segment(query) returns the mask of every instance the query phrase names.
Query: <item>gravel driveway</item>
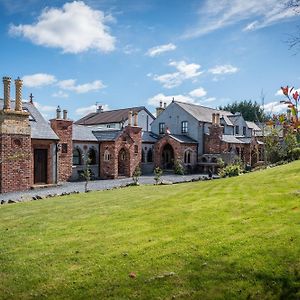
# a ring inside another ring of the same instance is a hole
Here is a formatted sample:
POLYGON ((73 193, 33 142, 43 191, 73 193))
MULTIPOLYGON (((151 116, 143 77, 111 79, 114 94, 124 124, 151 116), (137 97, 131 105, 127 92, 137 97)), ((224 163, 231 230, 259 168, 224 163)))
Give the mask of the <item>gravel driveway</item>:
MULTIPOLYGON (((17 201, 34 200, 52 196, 63 195, 73 193, 84 192, 84 182, 67 182, 62 184, 55 186, 50 187, 38 188, 31 190, 19 192, 13 192, 2 194, 0 194, 0 203, 3 204, 9 202, 17 201)), ((125 186, 133 182, 131 178, 121 178, 123 179, 104 180, 100 180, 90 181, 88 184, 88 189, 94 191, 111 189, 125 186)), ((192 175, 163 175, 161 178, 162 181, 166 183, 174 183, 187 182, 193 180, 197 180, 200 178, 207 177, 207 175, 199 174, 194 174, 192 175)), ((139 184, 154 184, 154 176, 141 176, 139 180, 139 184)))

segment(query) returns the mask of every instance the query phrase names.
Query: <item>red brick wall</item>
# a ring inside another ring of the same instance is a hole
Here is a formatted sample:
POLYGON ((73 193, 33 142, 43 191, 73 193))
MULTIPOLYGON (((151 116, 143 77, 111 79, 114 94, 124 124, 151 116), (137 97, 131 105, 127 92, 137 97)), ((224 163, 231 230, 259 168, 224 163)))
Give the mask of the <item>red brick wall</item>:
POLYGON ((221 126, 216 125, 212 125, 210 128, 210 133, 209 135, 205 135, 204 139, 205 141, 205 153, 210 154, 218 154, 222 153, 228 149, 228 144, 223 142, 222 143, 221 137, 222 139, 223 130, 221 126))
POLYGON ((72 127, 73 121, 68 120, 56 119, 52 119, 50 122, 52 128, 57 135, 60 139, 59 143, 58 143, 60 150, 58 153, 58 181, 66 181, 71 178, 72 172, 73 149, 72 134, 72 127), (64 148, 63 144, 67 144, 67 152, 63 153, 64 148))
POLYGON ((32 160, 31 143, 31 139, 29 135, 7 134, 0 134, 0 157, 1 161, 0 166, 0 192, 3 193, 7 192, 27 190, 32 184, 32 160))
POLYGON ((117 178, 119 175, 118 171, 119 163, 119 156, 120 150, 124 149, 126 154, 125 167, 125 176, 131 177, 134 171, 141 161, 142 140, 141 133, 141 128, 135 127, 127 126, 123 131, 116 141, 112 142, 102 142, 100 146, 100 177, 104 179, 109 178, 117 178), (110 161, 104 161, 104 155, 106 150, 108 150, 111 156, 110 161), (135 153, 135 146, 137 146, 137 153, 135 153))

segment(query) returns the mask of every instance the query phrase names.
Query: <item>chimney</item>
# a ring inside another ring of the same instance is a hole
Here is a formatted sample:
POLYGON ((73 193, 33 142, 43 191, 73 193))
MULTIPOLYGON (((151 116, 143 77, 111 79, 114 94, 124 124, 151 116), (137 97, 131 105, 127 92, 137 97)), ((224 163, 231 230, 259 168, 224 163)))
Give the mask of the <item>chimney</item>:
POLYGON ((164 101, 164 109, 166 109, 167 105, 166 101, 165 103, 164 101))
POLYGON ((67 110, 63 110, 63 119, 66 120, 68 119, 68 111, 67 110))
POLYGON ((221 114, 217 113, 215 115, 215 124, 219 126, 220 126, 220 115, 221 114))
POLYGON ((212 125, 215 125, 216 123, 216 115, 214 112, 212 115, 212 125))
POLYGON ((156 117, 157 117, 163 112, 166 107, 166 103, 165 103, 163 108, 163 103, 164 102, 160 101, 160 106, 156 108, 156 117))
POLYGON ((134 126, 137 127, 138 125, 138 112, 135 111, 133 115, 134 115, 134 126))
POLYGON ((128 114, 128 126, 131 126, 132 124, 132 111, 129 111, 128 114))
POLYGON ((61 119, 61 110, 59 105, 56 110, 56 119, 61 119))
POLYGON ((22 111, 22 89, 23 81, 18 77, 15 81, 15 111, 20 112, 22 111))
POLYGON ((10 88, 11 78, 9 77, 3 77, 4 91, 4 105, 3 109, 6 110, 10 110, 10 88))
POLYGON ((103 108, 102 105, 99 105, 97 108, 97 113, 99 113, 103 112, 103 108))

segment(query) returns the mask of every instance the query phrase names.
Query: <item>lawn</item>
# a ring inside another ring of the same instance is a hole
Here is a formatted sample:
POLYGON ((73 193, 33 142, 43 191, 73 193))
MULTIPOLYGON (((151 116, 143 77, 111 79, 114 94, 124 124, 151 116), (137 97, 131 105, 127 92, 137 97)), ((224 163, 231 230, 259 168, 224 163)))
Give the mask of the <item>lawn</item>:
POLYGON ((211 299, 300 299, 300 161, 290 164, 233 178, 165 186, 144 186, 74 195, 16 204, 0 206, 0 299, 211 299))

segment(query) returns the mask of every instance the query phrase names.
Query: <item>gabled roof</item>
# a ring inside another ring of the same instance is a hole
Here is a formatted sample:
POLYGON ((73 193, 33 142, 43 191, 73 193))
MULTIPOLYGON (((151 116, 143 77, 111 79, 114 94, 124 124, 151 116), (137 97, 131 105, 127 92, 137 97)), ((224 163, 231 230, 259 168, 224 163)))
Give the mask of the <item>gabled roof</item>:
POLYGON ((157 141, 159 137, 155 134, 152 132, 142 131, 142 142, 154 143, 157 142, 157 141))
POLYGON ((208 123, 212 123, 212 114, 215 113, 219 113, 221 118, 223 117, 224 120, 227 125, 231 126, 233 125, 231 121, 229 120, 228 116, 232 115, 232 113, 231 112, 215 109, 212 108, 199 105, 181 102, 175 101, 176 105, 177 104, 187 112, 199 121, 208 123))
POLYGON ((248 128, 252 129, 256 131, 261 131, 262 129, 256 124, 254 122, 246 121, 246 123, 248 127, 248 128))
POLYGON ((141 107, 135 107, 120 109, 107 111, 91 113, 75 122, 75 124, 86 125, 106 124, 111 123, 120 123, 126 121, 128 118, 128 114, 130 111, 135 112, 141 112, 139 111, 144 110, 154 119, 156 118, 143 106, 139 106, 141 107))
MULTIPOLYGON (((55 133, 52 129, 49 122, 44 119, 44 118, 38 110, 32 103, 28 102, 22 102, 22 106, 24 110, 27 110, 30 114, 30 119, 29 123, 31 128, 31 138, 34 139, 39 139, 44 140, 42 139, 51 140, 59 140, 58 136, 55 133)), ((3 109, 4 102, 3 99, 0 99, 0 109, 3 109)), ((15 101, 11 101, 11 109, 13 110, 15 107, 15 101)))
POLYGON ((120 135, 124 131, 120 130, 110 130, 108 131, 93 131, 94 136, 95 136, 98 141, 115 141, 120 135))
POLYGON ((73 124, 72 139, 72 140, 77 141, 93 141, 97 142, 98 141, 94 134, 93 133, 93 128, 86 126, 81 125, 73 124))
POLYGON ((244 144, 244 142, 233 135, 222 135, 222 141, 227 143, 236 144, 244 144))

